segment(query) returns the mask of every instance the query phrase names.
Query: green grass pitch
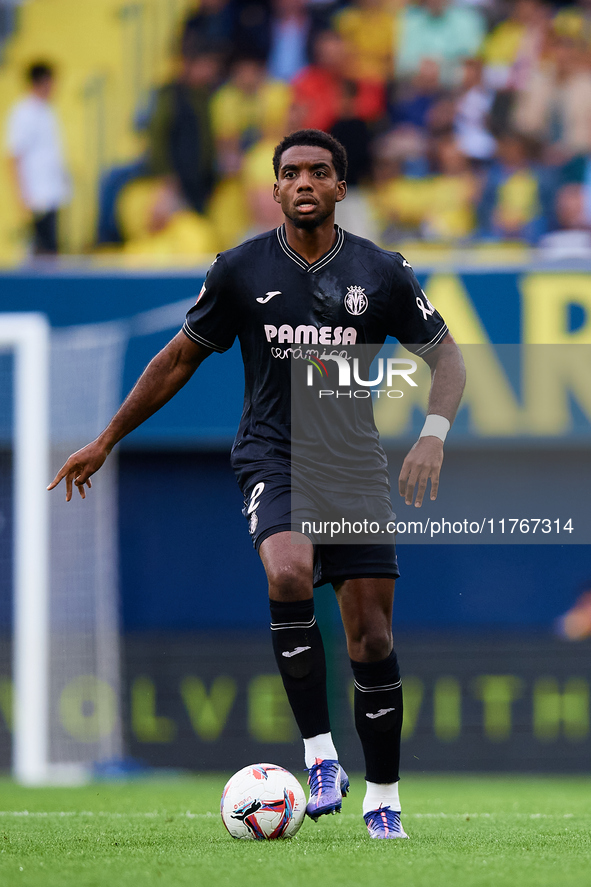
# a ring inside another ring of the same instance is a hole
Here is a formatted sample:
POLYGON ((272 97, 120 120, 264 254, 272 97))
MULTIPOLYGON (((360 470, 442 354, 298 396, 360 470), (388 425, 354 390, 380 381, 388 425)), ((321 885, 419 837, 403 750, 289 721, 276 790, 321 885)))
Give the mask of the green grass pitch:
POLYGON ((262 883, 301 887, 344 885, 424 887, 578 887, 591 884, 591 777, 408 776, 401 785, 404 811, 403 819, 410 841, 370 841, 360 814, 363 781, 360 775, 352 780, 352 790, 340 816, 323 817, 316 825, 307 819, 295 840, 271 842, 235 841, 228 836, 219 819, 219 799, 226 775, 207 775, 167 780, 150 780, 94 784, 79 788, 26 789, 0 779, 0 884, 4 887, 143 887, 170 885, 253 887, 262 883))

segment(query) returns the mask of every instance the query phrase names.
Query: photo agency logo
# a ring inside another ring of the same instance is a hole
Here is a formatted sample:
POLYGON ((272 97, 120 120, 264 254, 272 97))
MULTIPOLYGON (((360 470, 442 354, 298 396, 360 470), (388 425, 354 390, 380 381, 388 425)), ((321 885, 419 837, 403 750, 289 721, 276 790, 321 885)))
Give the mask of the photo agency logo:
POLYGON ((319 384, 324 386, 317 389, 318 399, 329 398, 368 399, 374 397, 379 398, 383 396, 393 399, 398 399, 404 397, 404 390, 395 386, 403 383, 414 388, 418 387, 412 376, 417 371, 417 362, 411 359, 399 358, 378 358, 375 378, 361 378, 370 372, 371 360, 357 357, 349 358, 333 354, 323 354, 322 357, 305 357, 308 364, 306 371, 306 386, 313 389, 319 384))

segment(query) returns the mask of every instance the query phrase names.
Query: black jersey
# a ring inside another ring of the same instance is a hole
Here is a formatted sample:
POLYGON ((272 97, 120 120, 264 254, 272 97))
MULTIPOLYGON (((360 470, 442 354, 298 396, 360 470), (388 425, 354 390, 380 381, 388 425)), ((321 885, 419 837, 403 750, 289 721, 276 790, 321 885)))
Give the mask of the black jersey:
MULTIPOLYGON (((295 351, 323 348, 340 350, 348 345, 382 345, 389 334, 421 356, 426 354, 444 338, 447 328, 441 316, 429 304, 408 262, 400 254, 388 252, 369 241, 336 228, 336 240, 330 251, 310 265, 288 245, 284 226, 219 254, 210 268, 196 305, 189 310, 182 330, 191 340, 221 353, 229 349, 237 336, 240 342, 245 371, 244 409, 232 451, 232 464, 240 482, 261 469, 291 463, 290 359, 295 351)), ((363 451, 363 474, 385 473, 386 461, 372 417, 367 417, 368 402, 357 401, 360 417, 351 430, 350 446, 359 466, 358 452, 363 451)))

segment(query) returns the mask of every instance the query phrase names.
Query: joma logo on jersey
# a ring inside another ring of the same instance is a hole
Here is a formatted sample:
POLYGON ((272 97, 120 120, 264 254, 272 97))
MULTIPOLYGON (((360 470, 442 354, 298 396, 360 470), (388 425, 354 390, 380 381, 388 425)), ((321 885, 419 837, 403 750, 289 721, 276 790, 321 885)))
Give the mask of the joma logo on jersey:
POLYGON ((266 338, 268 342, 295 344, 350 345, 355 344, 357 336, 357 330, 352 327, 345 327, 339 326, 335 328, 328 326, 318 328, 312 325, 300 325, 295 328, 288 324, 284 324, 279 327, 269 324, 264 324, 266 338))
POLYGON ((368 299, 363 288, 356 286, 349 286, 344 299, 344 304, 348 312, 355 316, 361 315, 368 308, 368 299))

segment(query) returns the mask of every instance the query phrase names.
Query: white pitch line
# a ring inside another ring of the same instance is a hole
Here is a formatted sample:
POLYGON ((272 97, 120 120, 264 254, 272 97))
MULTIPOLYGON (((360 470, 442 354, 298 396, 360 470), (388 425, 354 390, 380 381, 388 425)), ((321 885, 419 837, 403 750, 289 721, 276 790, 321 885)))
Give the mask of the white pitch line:
POLYGON ((0 817, 28 818, 29 817, 43 818, 52 817, 102 817, 122 819, 131 818, 153 818, 174 816, 183 817, 191 819, 196 818, 217 818, 220 814, 211 812, 203 813, 194 813, 187 811, 184 813, 171 813, 170 811, 152 812, 134 812, 126 813, 107 811, 25 811, 0 811, 0 817))
MULTIPOLYGON (((175 813, 168 811, 136 812, 125 813, 109 811, 0 811, 0 817, 27 818, 70 817, 102 817, 115 819, 173 817, 192 819, 199 819, 218 818, 220 814, 216 812, 196 813, 189 811, 182 813, 175 813)), ((492 818, 559 819, 568 819, 577 816, 581 818, 589 818, 591 814, 587 813, 574 814, 570 813, 561 814, 504 812, 494 813, 442 813, 403 813, 404 818, 427 819, 461 819, 492 818)), ((360 815, 356 813, 341 814, 341 819, 357 819, 360 815)))
MULTIPOLYGON (((591 814, 586 813, 582 814, 575 814, 571 813, 561 814, 531 813, 499 812, 501 813, 454 813, 450 814, 441 812, 439 813, 405 813, 403 810, 402 814, 403 818, 428 819, 452 819, 499 818, 507 819, 512 818, 539 819, 565 819, 572 818, 576 816, 588 818, 591 814)), ((348 814, 342 814, 342 818, 357 818, 358 814, 346 813, 348 814)))

